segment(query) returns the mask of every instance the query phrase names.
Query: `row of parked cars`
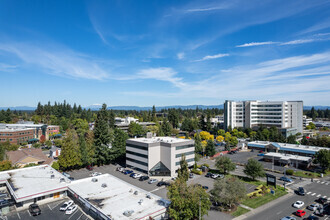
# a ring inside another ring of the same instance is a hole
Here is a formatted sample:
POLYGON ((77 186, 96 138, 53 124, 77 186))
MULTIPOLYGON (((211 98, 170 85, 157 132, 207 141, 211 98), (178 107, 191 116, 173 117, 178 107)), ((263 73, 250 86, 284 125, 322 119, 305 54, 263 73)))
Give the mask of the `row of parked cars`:
POLYGON ((216 179, 219 178, 221 179, 225 177, 223 174, 219 174, 213 173, 208 172, 205 176, 205 177, 210 178, 216 179))
MULTIPOLYGON (((64 211, 65 213, 65 214, 69 215, 76 211, 78 207, 78 205, 74 204, 74 203, 71 199, 60 206, 60 211, 64 211)), ((29 211, 32 216, 37 216, 41 214, 41 210, 38 204, 34 203, 29 206, 29 211)))
POLYGON ((129 169, 125 169, 122 167, 118 167, 117 170, 125 175, 129 175, 131 177, 135 179, 139 179, 139 181, 144 181, 149 180, 148 183, 151 184, 158 182, 157 184, 157 186, 163 186, 163 185, 167 186, 170 184, 167 182, 163 181, 157 182, 159 181, 156 179, 150 179, 149 176, 143 175, 139 173, 135 173, 134 171, 129 169))
MULTIPOLYGON (((314 213, 314 215, 310 215, 310 216, 304 219, 308 220, 316 220, 320 219, 316 216, 324 217, 327 213, 329 216, 330 212, 330 206, 327 202, 327 199, 323 198, 319 198, 315 201, 317 202, 312 204, 308 206, 307 205, 307 209, 313 211, 314 213)), ((306 215, 306 211, 304 209, 300 209, 306 204, 302 201, 297 201, 291 205, 295 208, 299 208, 298 209, 295 213, 295 215, 299 217, 303 217, 306 215)), ((296 218, 289 216, 285 217, 280 220, 296 220, 296 218)))

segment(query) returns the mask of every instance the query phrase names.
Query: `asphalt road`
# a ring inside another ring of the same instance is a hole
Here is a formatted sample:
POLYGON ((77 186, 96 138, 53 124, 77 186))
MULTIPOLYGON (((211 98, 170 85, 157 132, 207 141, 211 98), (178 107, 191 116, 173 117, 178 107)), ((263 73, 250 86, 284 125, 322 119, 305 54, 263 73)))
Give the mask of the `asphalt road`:
MULTIPOLYGON (((288 198, 285 202, 278 203, 262 211, 246 219, 250 220, 261 219, 277 220, 282 218, 286 216, 292 216, 298 219, 301 218, 294 215, 294 213, 299 209, 292 207, 292 204, 297 201, 302 201, 306 204, 301 208, 307 212, 306 217, 307 217, 314 212, 306 209, 306 207, 315 202, 316 198, 323 197, 330 198, 330 182, 322 181, 316 181, 312 183, 309 183, 303 187, 306 189, 306 196, 301 196, 294 194, 288 198)), ((329 215, 319 219, 330 219, 329 215)), ((294 185, 291 186, 291 188, 294 189, 294 185)))

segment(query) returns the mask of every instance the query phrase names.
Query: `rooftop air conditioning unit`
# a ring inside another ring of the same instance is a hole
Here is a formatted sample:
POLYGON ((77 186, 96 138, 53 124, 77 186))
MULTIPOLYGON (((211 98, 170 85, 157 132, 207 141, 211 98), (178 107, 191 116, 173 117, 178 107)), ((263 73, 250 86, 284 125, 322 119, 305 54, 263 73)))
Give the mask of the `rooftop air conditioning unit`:
POLYGON ((125 217, 130 217, 134 212, 134 210, 128 210, 124 212, 123 215, 127 216, 125 217))
POLYGON ((140 199, 138 203, 140 204, 138 205, 142 205, 143 201, 143 199, 140 199))
POLYGON ((135 190, 134 195, 138 195, 138 191, 136 191, 135 190))
POLYGON ((98 179, 96 178, 92 178, 92 182, 98 182, 98 179))
POLYGON ((50 178, 53 179, 54 179, 55 175, 51 175, 50 178))
POLYGON ((104 182, 101 186, 104 188, 108 187, 107 186, 106 182, 105 184, 104 182))
POLYGON ((60 183, 63 182, 65 182, 65 179, 64 178, 60 178, 60 183))

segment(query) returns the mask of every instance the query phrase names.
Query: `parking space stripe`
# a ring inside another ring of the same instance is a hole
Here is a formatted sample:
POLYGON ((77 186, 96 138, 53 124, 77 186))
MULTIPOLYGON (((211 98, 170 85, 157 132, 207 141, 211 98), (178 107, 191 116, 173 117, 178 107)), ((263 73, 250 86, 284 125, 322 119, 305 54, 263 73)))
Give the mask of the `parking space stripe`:
POLYGON ((307 195, 311 193, 312 192, 307 192, 307 195))
POLYGON ((320 197, 322 195, 320 194, 315 197, 320 197))
POLYGON ((323 198, 326 198, 328 196, 323 196, 323 198))
POLYGON ((18 212, 17 211, 18 218, 21 219, 21 218, 18 212))
POLYGON ((321 184, 324 184, 326 182, 321 182, 321 184))
POLYGON ((317 181, 317 183, 320 183, 320 181, 317 181))
POLYGON ((76 214, 79 209, 78 209, 73 213, 72 213, 70 217, 67 219, 70 219, 76 214))
POLYGON ((79 220, 81 217, 82 215, 83 217, 83 213, 82 213, 77 220, 79 220))
POLYGON ((310 195, 313 196, 317 193, 313 193, 313 194, 310 195))
POLYGON ((51 211, 52 209, 49 205, 48 203, 47 206, 48 206, 51 211))

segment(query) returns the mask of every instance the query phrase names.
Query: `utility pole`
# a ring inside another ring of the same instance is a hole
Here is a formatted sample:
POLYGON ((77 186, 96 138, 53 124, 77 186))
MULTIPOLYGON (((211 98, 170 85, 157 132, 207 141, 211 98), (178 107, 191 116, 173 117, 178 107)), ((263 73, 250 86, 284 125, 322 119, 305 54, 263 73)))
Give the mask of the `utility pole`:
POLYGON ((272 158, 272 170, 274 173, 274 155, 272 158))

